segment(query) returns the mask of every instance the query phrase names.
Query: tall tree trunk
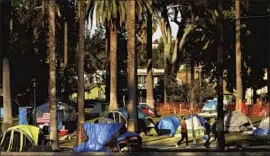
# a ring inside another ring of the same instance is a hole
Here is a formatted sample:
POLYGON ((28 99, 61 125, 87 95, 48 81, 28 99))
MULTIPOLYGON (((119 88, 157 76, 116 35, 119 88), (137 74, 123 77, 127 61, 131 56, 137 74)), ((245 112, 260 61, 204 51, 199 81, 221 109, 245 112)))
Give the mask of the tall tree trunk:
POLYGON ((0 25, 1 23, 1 36, 0 34, 1 41, 0 46, 2 53, 3 62, 2 67, 2 72, 3 80, 2 78, 3 90, 3 109, 4 113, 3 118, 2 131, 6 131, 9 127, 11 127, 13 122, 12 113, 11 98, 10 79, 10 67, 9 60, 10 50, 9 46, 10 42, 10 30, 11 32, 10 25, 10 15, 11 3, 10 1, 6 1, 4 2, 0 2, 1 3, 1 7, 0 11, 2 16, 0 16, 1 20, 0 25))
POLYGON ((110 100, 110 30, 108 26, 106 24, 106 47, 105 45, 107 57, 106 60, 106 68, 105 66, 106 70, 106 102, 109 102, 110 100))
POLYGON ((79 8, 79 27, 78 46, 78 51, 77 56, 78 62, 77 66, 78 76, 78 96, 77 100, 78 104, 78 122, 80 123, 84 123, 85 121, 84 101, 85 100, 84 89, 84 43, 85 25, 85 3, 83 0, 79 0, 78 6, 79 8))
POLYGON ((218 57, 217 76, 217 88, 218 96, 217 115, 217 127, 216 125, 217 131, 217 142, 216 149, 220 151, 224 151, 225 145, 224 126, 224 121, 223 102, 223 2, 222 0, 218 0, 218 11, 219 15, 217 31, 216 36, 218 43, 218 57))
POLYGON ((64 68, 66 69, 68 65, 68 28, 67 17, 64 18, 66 18, 64 24, 64 68))
POLYGON ((169 73, 170 75, 169 68, 169 55, 171 46, 170 44, 172 43, 168 43, 164 45, 164 102, 166 105, 169 101, 168 92, 170 83, 169 85, 169 73))
POLYGON ((57 114, 56 91, 56 58, 55 49, 56 45, 55 43, 56 39, 55 34, 55 1, 51 0, 50 2, 49 0, 49 37, 48 41, 49 59, 49 91, 50 111, 50 139, 53 140, 52 147, 53 150, 59 150, 59 144, 57 128, 57 114))
MULTIPOLYGON (((194 64, 195 66, 193 58, 191 58, 190 68, 191 74, 191 85, 190 83, 191 87, 191 110, 192 118, 191 122, 192 128, 192 133, 193 143, 196 143, 196 137, 194 127, 193 115, 195 102, 195 85, 194 70, 194 64)), ((192 53, 191 55, 193 55, 192 53)))
POLYGON ((147 103, 151 108, 155 108, 154 102, 153 87, 153 73, 152 68, 153 64, 152 53, 152 15, 149 11, 148 13, 147 24, 147 103))
POLYGON ((235 0, 235 4, 236 18, 236 43, 235 47, 236 53, 236 110, 240 111, 241 103, 242 105, 243 93, 242 76, 241 71, 242 73, 241 60, 241 48, 240 31, 240 2, 239 0, 235 0))
POLYGON ((128 57, 128 92, 129 94, 127 110, 128 108, 128 131, 135 132, 137 132, 138 128, 138 124, 137 107, 137 66, 136 62, 137 60, 135 42, 135 7, 136 2, 134 1, 128 1, 128 8, 129 8, 127 12, 127 31, 128 39, 127 43, 128 57))
POLYGON ((113 27, 111 24, 110 29, 110 101, 109 110, 117 110, 118 108, 117 94, 118 90, 117 89, 117 46, 118 42, 117 31, 117 27, 115 22, 113 27))

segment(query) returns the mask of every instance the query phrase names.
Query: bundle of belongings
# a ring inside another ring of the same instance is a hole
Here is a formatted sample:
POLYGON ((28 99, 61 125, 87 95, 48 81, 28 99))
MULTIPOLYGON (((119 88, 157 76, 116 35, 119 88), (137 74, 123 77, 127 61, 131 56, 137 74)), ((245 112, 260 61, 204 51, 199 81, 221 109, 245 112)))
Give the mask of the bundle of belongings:
MULTIPOLYGON (((35 146, 36 147, 47 144, 45 138, 43 134, 38 127, 37 127, 30 125, 19 125, 11 127, 0 136, 0 152, 31 152, 35 150, 35 146)), ((46 148, 47 151, 52 149, 45 146, 41 146, 45 148, 46 148)))
POLYGON ((127 132, 127 130, 123 124, 119 123, 83 123, 81 128, 78 129, 81 130, 77 133, 81 133, 83 134, 79 136, 85 136, 85 138, 77 138, 81 141, 77 142, 77 146, 74 146, 73 151, 76 152, 89 152, 93 151, 112 152, 134 151, 138 151, 141 148, 142 144, 142 140, 140 136, 136 133, 131 132, 127 132))

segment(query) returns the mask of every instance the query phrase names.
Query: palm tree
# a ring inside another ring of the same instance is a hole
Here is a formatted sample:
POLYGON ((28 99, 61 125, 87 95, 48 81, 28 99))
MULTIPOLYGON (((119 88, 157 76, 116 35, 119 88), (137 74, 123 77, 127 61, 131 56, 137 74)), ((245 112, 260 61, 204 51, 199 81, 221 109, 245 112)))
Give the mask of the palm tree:
MULTIPOLYGON (((90 19, 93 19, 94 11, 96 11, 96 24, 100 24, 104 25, 109 28, 110 46, 109 52, 110 60, 109 58, 110 66, 110 103, 109 110, 117 110, 118 106, 117 95, 117 54, 118 37, 117 36, 119 28, 121 28, 126 18, 126 1, 118 0, 107 1, 103 1, 89 0, 87 4, 87 16, 90 16, 90 19)), ((138 7, 136 8, 136 12, 139 17, 137 18, 142 19, 141 14, 147 10, 151 10, 151 8, 149 8, 149 3, 148 1, 144 1, 138 0, 140 1, 135 1, 138 7)), ((105 37, 108 38, 108 36, 105 37)))
POLYGON ((55 150, 59 150, 59 144, 57 128, 57 123, 56 96, 56 64, 55 45, 56 47, 55 40, 56 40, 55 33, 55 1, 51 0, 50 2, 49 0, 49 36, 48 40, 49 60, 49 91, 50 111, 50 138, 53 142, 52 143, 52 149, 55 150))
POLYGON ((1 1, 1 13, 5 14, 4 15, 2 15, 0 20, 3 22, 0 22, 1 26, 3 26, 0 31, 1 31, 1 36, 0 34, 1 40, 1 45, 0 47, 3 47, 4 48, 1 48, 3 61, 2 67, 3 69, 3 95, 3 108, 4 114, 3 118, 2 131, 6 131, 9 127, 11 127, 13 122, 12 115, 11 99, 10 80, 10 71, 9 56, 9 52, 10 28, 10 17, 11 1, 1 1), (5 17, 5 18, 1 18, 3 17, 5 17), (3 39, 2 37, 3 35, 3 39))
POLYGON ((235 47, 236 53, 236 110, 238 110, 239 112, 240 108, 241 104, 242 104, 243 92, 242 78, 241 73, 242 69, 241 68, 241 48, 240 31, 240 23, 241 25, 240 18, 240 2, 239 0, 235 0, 235 4, 236 18, 236 23, 235 21, 236 27, 236 43, 235 47))
POLYGON ((137 66, 136 62, 137 54, 136 56, 135 37, 135 10, 136 2, 134 1, 128 1, 126 6, 130 9, 127 10, 127 21, 126 26, 128 41, 127 40, 128 58, 128 87, 129 95, 127 108, 128 110, 128 118, 129 116, 128 123, 128 131, 136 132, 138 128, 137 121, 138 120, 137 113, 137 66))
POLYGON ((85 3, 83 0, 79 0, 78 3, 78 16, 79 24, 78 49, 77 59, 78 59, 77 69, 78 73, 78 99, 77 97, 78 105, 78 122, 81 123, 85 122, 84 103, 84 42, 85 24, 85 3))
POLYGON ((217 147, 216 145, 217 150, 224 151, 225 145, 224 126, 224 121, 223 102, 223 59, 223 4, 222 0, 219 0, 218 3, 218 11, 219 17, 218 21, 217 34, 216 36, 218 41, 218 56, 217 75, 217 89, 218 97, 217 116, 217 126, 216 124, 217 132, 217 137, 218 135, 217 142, 217 147))
MULTIPOLYGON (((91 19, 93 19, 94 11, 96 11, 96 24, 102 24, 108 26, 109 33, 107 31, 106 34, 109 34, 110 39, 110 47, 109 51, 110 63, 110 101, 109 110, 117 110, 118 106, 117 95, 117 50, 118 40, 117 33, 120 26, 121 26, 125 19, 125 2, 116 0, 112 1, 100 1, 90 0, 92 1, 88 1, 87 10, 87 16, 90 16, 91 19)), ((108 38, 108 36, 105 37, 108 38)))
MULTIPOLYGON (((147 17, 147 103, 151 108, 155 108, 154 103, 153 86, 153 74, 152 67, 153 63, 152 56, 152 13, 149 11, 148 10, 147 17)), ((153 1, 150 1, 150 5, 152 2, 153 1)))

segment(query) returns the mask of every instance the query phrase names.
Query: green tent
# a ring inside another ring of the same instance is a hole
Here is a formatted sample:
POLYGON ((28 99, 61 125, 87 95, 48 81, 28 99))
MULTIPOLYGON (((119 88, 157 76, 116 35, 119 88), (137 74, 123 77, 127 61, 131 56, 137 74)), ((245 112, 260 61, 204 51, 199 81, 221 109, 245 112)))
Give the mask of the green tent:
POLYGON ((0 138, 0 151, 11 152, 24 152, 28 151, 33 148, 33 147, 38 145, 39 133, 39 128, 31 125, 18 125, 10 128, 6 131, 3 134, 0 138))

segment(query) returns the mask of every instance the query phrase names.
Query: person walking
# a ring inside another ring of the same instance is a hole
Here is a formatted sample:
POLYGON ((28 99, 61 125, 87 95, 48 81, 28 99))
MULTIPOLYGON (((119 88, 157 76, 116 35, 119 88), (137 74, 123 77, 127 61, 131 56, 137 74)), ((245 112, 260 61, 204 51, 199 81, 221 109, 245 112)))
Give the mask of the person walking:
POLYGON ((181 122, 181 140, 178 141, 176 145, 176 148, 179 148, 179 146, 182 142, 185 138, 186 144, 186 148, 190 148, 188 145, 188 133, 187 126, 185 121, 185 117, 182 117, 181 122))
POLYGON ((211 132, 210 125, 209 121, 210 123, 209 119, 208 119, 204 126, 205 128, 205 135, 207 138, 207 139, 204 145, 206 148, 209 148, 210 144, 210 134, 211 132))

